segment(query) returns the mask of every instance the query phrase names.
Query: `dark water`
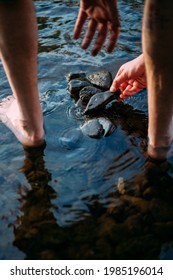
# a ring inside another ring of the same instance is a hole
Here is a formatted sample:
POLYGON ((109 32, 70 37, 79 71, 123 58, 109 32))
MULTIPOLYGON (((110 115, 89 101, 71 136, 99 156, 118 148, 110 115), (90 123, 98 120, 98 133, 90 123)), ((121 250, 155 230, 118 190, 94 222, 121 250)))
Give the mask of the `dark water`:
MULTIPOLYGON (((47 144, 45 149, 35 149, 24 150, 11 133, 1 123, 0 148, 0 182, 1 188, 0 211, 0 259, 173 259, 173 163, 171 159, 163 164, 157 164, 148 160, 146 154, 147 126, 147 102, 146 91, 127 99, 123 104, 111 108, 112 118, 117 128, 111 136, 100 139, 92 139, 83 135, 80 130, 83 119, 80 111, 69 96, 65 77, 66 73, 81 71, 90 72, 101 69, 108 69, 114 75, 122 63, 135 57, 141 53, 141 21, 143 6, 143 0, 119 1, 122 29, 117 48, 110 56, 104 50, 96 57, 91 58, 90 50, 84 51, 80 49, 80 40, 76 42, 72 39, 73 28, 78 9, 78 1, 50 1, 35 1, 38 20, 39 34, 39 81, 40 97, 43 109, 47 144), (119 181, 123 181, 123 188, 117 188, 119 181)), ((0 64, 1 93, 2 98, 10 93, 10 89, 0 64)))

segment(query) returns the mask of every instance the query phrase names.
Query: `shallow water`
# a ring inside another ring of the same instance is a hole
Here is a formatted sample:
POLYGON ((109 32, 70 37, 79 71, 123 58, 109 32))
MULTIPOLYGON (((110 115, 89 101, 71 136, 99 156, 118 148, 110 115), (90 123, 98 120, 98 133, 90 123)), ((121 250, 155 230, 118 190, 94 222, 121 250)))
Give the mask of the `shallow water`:
MULTIPOLYGON (((83 135, 79 129, 84 120, 79 109, 69 95, 67 89, 66 73, 79 71, 90 72, 101 69, 110 70, 114 75, 122 63, 135 57, 141 53, 141 21, 143 6, 143 0, 119 1, 119 5, 122 29, 116 50, 109 56, 103 49, 97 57, 90 57, 90 50, 84 51, 80 49, 80 40, 76 42, 72 37, 73 28, 78 9, 78 1, 41 1, 35 1, 38 22, 39 34, 39 81, 40 97, 43 110, 47 144, 44 150, 34 149, 24 150, 11 133, 1 123, 0 148, 0 182, 1 188, 0 211, 0 259, 173 259, 173 208, 172 204, 173 186, 173 164, 172 159, 160 165, 149 161, 146 156, 147 124, 147 102, 146 91, 129 98, 117 107, 114 103, 109 111, 116 128, 111 136, 98 139, 92 139, 83 135), (118 186, 119 181, 123 181, 123 187, 118 186)), ((1 92, 2 98, 10 94, 10 89, 1 65, 0 66, 1 92)))

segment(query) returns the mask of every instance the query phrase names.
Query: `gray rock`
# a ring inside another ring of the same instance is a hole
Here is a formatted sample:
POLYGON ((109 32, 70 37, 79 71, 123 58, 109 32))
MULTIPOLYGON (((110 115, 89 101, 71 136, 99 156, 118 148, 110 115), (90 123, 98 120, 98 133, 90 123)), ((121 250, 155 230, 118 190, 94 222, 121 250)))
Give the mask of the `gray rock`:
POLYGON ((117 99, 119 95, 119 91, 118 91, 114 93, 110 92, 111 91, 108 91, 104 92, 98 93, 91 97, 91 98, 84 112, 85 115, 89 115, 94 113, 94 112, 104 108, 104 106, 108 104, 110 102, 117 99))
POLYGON ((103 90, 108 90, 110 87, 112 83, 112 76, 110 72, 103 70, 104 71, 100 71, 92 73, 87 75, 87 79, 95 86, 103 90))
POLYGON ((93 119, 89 120, 83 124, 80 128, 83 134, 92 138, 101 138, 104 134, 103 126, 102 126, 98 120, 99 119, 93 119))
POLYGON ((86 74, 84 72, 81 72, 77 73, 68 73, 66 76, 66 78, 68 82, 74 79, 82 79, 86 78, 86 74))
POLYGON ((103 117, 98 117, 100 118, 97 118, 100 124, 102 125, 104 132, 103 136, 106 136, 104 137, 111 135, 115 129, 115 125, 108 119, 103 117))
POLYGON ((71 97, 72 97, 76 100, 79 99, 79 93, 81 89, 87 86, 91 85, 91 83, 85 80, 82 80, 74 79, 70 81, 69 81, 68 85, 68 89, 70 93, 71 97))
POLYGON ((101 117, 97 118, 91 119, 87 121, 80 127, 83 134, 92 138, 100 138, 104 136, 106 137, 107 136, 111 135, 115 129, 115 126, 110 120, 103 117, 101 117))
POLYGON ((87 105, 91 97, 97 93, 101 91, 101 90, 95 87, 91 86, 86 86, 88 87, 84 87, 81 91, 80 89, 79 96, 80 100, 81 100, 83 105, 87 105))

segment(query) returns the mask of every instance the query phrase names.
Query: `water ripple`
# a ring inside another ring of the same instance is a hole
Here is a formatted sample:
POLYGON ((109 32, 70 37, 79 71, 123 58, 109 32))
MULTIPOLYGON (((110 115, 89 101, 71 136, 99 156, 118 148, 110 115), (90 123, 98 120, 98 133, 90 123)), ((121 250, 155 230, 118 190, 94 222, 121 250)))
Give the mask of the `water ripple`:
POLYGON ((67 109, 67 115, 70 119, 71 118, 78 120, 84 120, 84 116, 83 111, 84 111, 81 107, 73 106, 68 106, 67 109))

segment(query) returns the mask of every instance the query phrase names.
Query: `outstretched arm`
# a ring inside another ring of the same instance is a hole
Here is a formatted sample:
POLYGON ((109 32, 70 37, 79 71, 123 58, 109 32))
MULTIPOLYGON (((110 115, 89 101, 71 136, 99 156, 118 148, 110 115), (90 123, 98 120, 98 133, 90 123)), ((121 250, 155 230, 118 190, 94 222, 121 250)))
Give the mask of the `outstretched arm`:
POLYGON ((102 48, 109 33, 109 38, 107 47, 107 51, 110 52, 115 48, 119 33, 120 26, 117 5, 117 0, 106 0, 108 1, 100 0, 80 0, 80 7, 79 11, 74 30, 74 38, 77 39, 79 38, 83 29, 85 23, 88 18, 88 25, 87 30, 84 36, 81 47, 84 49, 87 49, 92 41, 97 31, 97 37, 92 50, 91 54, 96 56, 102 48))
POLYGON ((133 60, 126 63, 121 66, 114 79, 112 85, 110 89, 113 93, 114 92, 119 89, 121 90, 120 98, 123 99, 129 96, 133 95, 137 93, 146 87, 146 77, 145 70, 144 57, 142 53, 140 56, 139 56, 133 60))

